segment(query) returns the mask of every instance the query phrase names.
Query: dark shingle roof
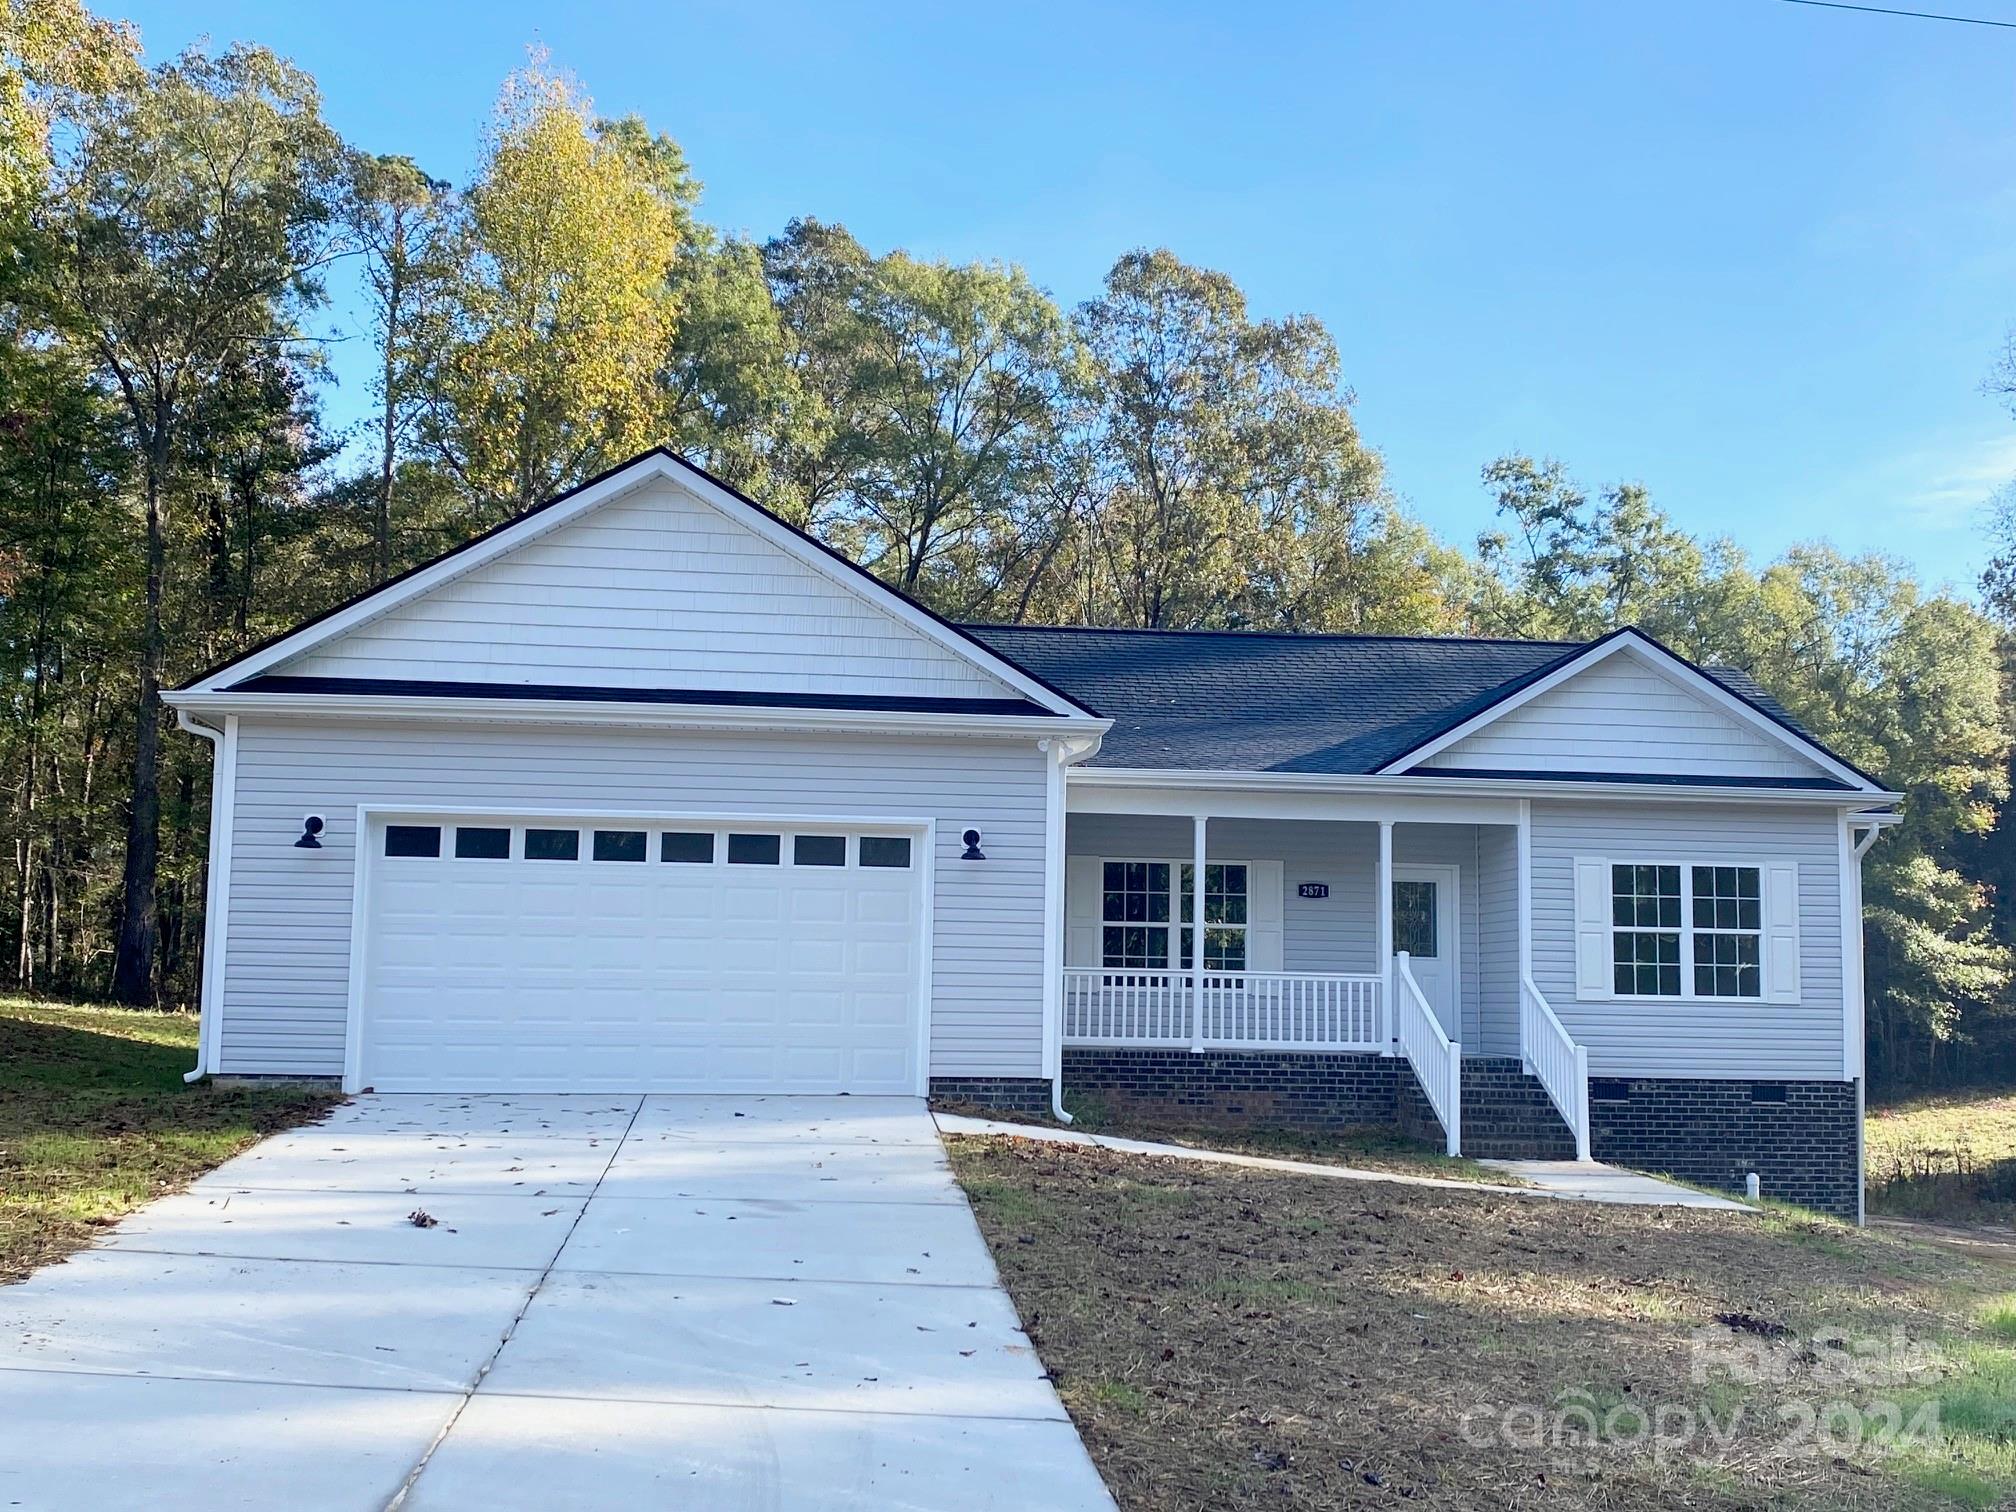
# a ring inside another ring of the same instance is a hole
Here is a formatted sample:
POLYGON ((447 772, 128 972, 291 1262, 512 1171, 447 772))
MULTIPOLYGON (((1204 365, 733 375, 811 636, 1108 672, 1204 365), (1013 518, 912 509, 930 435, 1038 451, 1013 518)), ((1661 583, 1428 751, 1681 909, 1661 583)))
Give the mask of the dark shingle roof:
POLYGON ((1427 638, 968 626, 969 631, 1008 659, 1055 684, 1115 721, 1094 766, 1332 773, 1368 773, 1449 724, 1470 715, 1579 648, 1573 644, 1427 638))
MULTIPOLYGON (((1371 773, 1431 737, 1475 715, 1584 649, 1588 643, 1217 631, 1186 632, 971 625, 963 627, 993 650, 1115 721, 1092 765, 1103 767, 1354 774, 1371 773)), ((1745 673, 1716 666, 1707 675, 1796 730, 1794 722, 1745 673)))

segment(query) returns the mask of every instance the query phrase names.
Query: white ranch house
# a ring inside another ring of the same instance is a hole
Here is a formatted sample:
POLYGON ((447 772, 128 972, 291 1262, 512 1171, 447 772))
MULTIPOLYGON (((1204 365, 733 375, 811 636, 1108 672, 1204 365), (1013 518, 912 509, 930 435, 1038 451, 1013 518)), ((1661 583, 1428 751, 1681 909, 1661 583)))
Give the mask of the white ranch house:
POLYGON ((1037 1110, 1077 1095, 1155 1116, 1325 1126, 1393 1121, 1464 1153, 1596 1155, 1725 1186, 1758 1172, 1767 1192, 1854 1216, 1859 1210, 1862 1013, 1859 857, 1892 816, 1897 796, 1811 739, 1740 672, 1695 666, 1628 628, 1592 643, 958 626, 941 621, 679 458, 654 451, 166 695, 184 727, 216 748, 201 1057, 193 1076, 323 1078, 383 1092, 698 1091, 927 1094, 1037 1110))

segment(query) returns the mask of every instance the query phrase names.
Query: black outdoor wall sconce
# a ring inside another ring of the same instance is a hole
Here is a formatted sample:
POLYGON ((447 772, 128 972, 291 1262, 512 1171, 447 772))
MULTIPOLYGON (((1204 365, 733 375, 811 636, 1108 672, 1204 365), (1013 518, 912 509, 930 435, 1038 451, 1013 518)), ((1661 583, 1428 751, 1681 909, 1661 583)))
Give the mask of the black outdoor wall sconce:
POLYGON ((319 836, 326 827, 322 816, 310 814, 303 819, 303 833, 293 844, 295 848, 312 849, 323 847, 319 836))
POLYGON ((980 849, 981 833, 977 828, 969 828, 963 831, 961 838, 965 848, 962 854, 961 860, 975 861, 988 859, 980 849))

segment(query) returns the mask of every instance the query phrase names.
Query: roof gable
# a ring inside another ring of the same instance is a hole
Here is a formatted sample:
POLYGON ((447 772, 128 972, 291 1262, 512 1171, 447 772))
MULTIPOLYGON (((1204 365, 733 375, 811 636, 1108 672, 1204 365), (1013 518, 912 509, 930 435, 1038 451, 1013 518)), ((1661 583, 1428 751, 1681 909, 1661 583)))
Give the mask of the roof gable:
POLYGON ((257 679, 594 689, 606 696, 674 690, 758 696, 1031 702, 1040 710, 1080 716, 1084 708, 678 458, 653 452, 189 685, 197 691, 241 687, 257 679))
POLYGON ((1742 678, 1713 676, 1629 626, 1561 659, 1555 666, 1514 684, 1469 716, 1455 718, 1380 769, 1386 773, 1574 776, 1615 775, 1630 780, 1653 778, 1733 779, 1803 785, 1821 781, 1877 792, 1880 785, 1821 746, 1773 705, 1742 678))

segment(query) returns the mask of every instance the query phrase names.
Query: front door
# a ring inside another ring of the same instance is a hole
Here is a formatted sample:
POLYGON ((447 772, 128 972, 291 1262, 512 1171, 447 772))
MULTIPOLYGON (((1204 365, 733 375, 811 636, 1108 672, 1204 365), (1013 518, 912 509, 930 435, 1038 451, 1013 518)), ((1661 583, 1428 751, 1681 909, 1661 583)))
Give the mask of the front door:
POLYGON ((1410 969, 1449 1038, 1460 1041, 1459 872, 1456 866, 1396 864, 1393 870, 1394 950, 1408 953, 1410 969))

